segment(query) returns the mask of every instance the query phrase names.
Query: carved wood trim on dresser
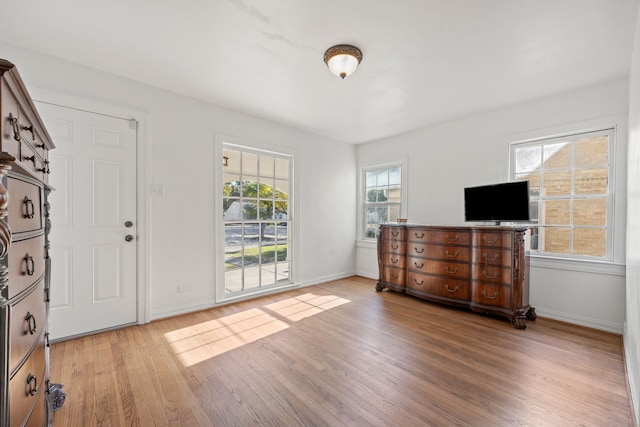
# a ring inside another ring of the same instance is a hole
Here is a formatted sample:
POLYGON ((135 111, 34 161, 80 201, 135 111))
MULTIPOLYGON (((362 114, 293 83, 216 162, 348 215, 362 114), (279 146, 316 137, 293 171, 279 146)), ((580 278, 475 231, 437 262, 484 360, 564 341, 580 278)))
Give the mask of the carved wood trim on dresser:
POLYGON ((409 294, 422 299, 470 309, 476 312, 495 314, 509 318, 515 328, 526 329, 525 320, 536 320, 535 309, 529 305, 529 253, 525 250, 524 237, 528 227, 472 226, 436 226, 393 224, 380 225, 377 241, 379 277, 375 289, 380 292, 386 288, 409 294))
POLYGON ((48 399, 49 372, 48 359, 48 309, 50 276, 49 241, 48 194, 52 189, 47 182, 50 171, 48 153, 54 146, 15 66, 0 58, 0 427, 27 425, 32 426, 53 425, 52 411, 48 399))

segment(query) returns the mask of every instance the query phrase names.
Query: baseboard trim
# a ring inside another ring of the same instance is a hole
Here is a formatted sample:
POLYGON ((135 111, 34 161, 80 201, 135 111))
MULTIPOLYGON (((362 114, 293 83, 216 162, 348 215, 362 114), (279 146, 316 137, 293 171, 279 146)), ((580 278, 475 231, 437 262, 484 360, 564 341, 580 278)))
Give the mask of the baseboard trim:
POLYGON ((556 311, 536 306, 535 309, 538 316, 582 326, 614 333, 622 335, 623 331, 623 324, 595 319, 583 316, 556 311))

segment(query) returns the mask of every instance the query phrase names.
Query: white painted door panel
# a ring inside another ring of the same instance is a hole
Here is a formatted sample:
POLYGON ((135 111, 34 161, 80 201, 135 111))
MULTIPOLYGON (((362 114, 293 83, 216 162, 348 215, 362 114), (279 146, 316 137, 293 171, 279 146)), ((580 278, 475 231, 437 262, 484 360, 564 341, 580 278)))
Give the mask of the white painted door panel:
POLYGON ((38 103, 38 109, 57 148, 50 153, 50 182, 55 189, 50 198, 52 224, 50 253, 52 261, 50 316, 50 328, 51 340, 83 334, 136 322, 136 269, 136 131, 131 121, 44 103, 38 103), (124 240, 128 234, 134 238, 130 241, 124 240), (127 221, 133 224, 129 227, 124 226, 127 221))

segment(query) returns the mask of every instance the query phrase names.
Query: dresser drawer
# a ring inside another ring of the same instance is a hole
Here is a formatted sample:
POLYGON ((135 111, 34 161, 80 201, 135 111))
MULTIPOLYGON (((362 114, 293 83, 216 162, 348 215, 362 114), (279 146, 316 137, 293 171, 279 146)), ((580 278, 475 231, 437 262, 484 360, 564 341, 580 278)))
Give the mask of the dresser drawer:
POLYGON ((450 260, 460 262, 468 262, 470 259, 470 252, 468 247, 462 247, 443 245, 438 245, 418 243, 410 242, 407 246, 407 255, 412 256, 416 256, 433 259, 450 260))
POLYGON ((9 281, 9 298, 12 298, 21 292, 38 279, 44 273, 45 267, 44 251, 45 239, 43 235, 19 241, 12 242, 8 257, 9 281))
POLYGON ((397 240, 402 241, 406 240, 406 229, 403 227, 385 226, 381 232, 383 240, 397 240))
POLYGON ((23 140, 21 143, 21 156, 20 161, 23 166, 28 170, 32 172, 39 179, 43 179, 43 180, 47 177, 48 163, 47 161, 46 165, 44 160, 39 153, 37 156, 33 147, 24 141, 25 136, 23 135, 23 140))
POLYGON ((405 286, 405 270, 403 269, 396 268, 385 266, 382 270, 382 277, 381 279, 383 282, 390 283, 400 286, 405 286))
POLYGON ((393 254, 385 253, 382 259, 383 265, 398 268, 406 268, 406 257, 397 254, 393 254))
POLYGON ((472 253, 472 262, 476 264, 511 267, 513 260, 512 251, 509 249, 504 249, 481 247, 474 247, 472 253))
POLYGON ((41 199, 42 193, 41 188, 28 182, 8 176, 7 180, 11 198, 8 209, 9 216, 8 219, 12 232, 21 232, 42 229, 42 215, 41 208, 42 204, 41 199))
POLYGON ((388 240, 383 242, 382 247, 383 252, 389 253, 400 254, 404 254, 405 252, 405 244, 404 242, 392 240, 388 240))
POLYGON ((469 278, 469 263, 460 263, 428 260, 414 257, 409 257, 408 269, 422 273, 431 274, 435 274, 452 278, 467 279, 469 278))
POLYGON ((40 336, 41 330, 45 327, 46 321, 46 311, 44 285, 44 281, 42 281, 29 295, 12 305, 10 313, 10 344, 11 348, 10 352, 9 365, 11 371, 23 358, 40 336))
POLYGON ((505 233, 485 231, 474 231, 473 238, 473 246, 488 247, 511 248, 513 244, 513 238, 511 233, 505 233))
POLYGON ((511 288, 497 285, 473 281, 471 285, 472 289, 472 302, 480 304, 500 307, 509 309, 511 306, 511 288))
POLYGON ((456 229, 429 229, 413 228, 409 230, 409 241, 421 243, 449 244, 454 245, 469 245, 470 241, 470 232, 456 229))
POLYGON ((28 420, 25 425, 25 427, 41 427, 47 425, 47 407, 46 398, 47 394, 45 388, 39 386, 37 402, 28 420))
POLYGON ((512 272, 511 268, 483 265, 472 264, 472 279, 488 282, 507 285, 511 285, 512 281, 512 272))
POLYGON ((14 126, 12 122, 12 119, 18 120, 19 109, 18 106, 18 102, 9 88, 5 80, 1 79, 0 93, 2 97, 0 108, 2 122, 1 149, 16 158, 19 158, 20 142, 14 138, 14 126))
POLYGON ((413 272, 408 273, 407 287, 425 293, 462 300, 469 300, 469 282, 465 280, 460 280, 444 278, 428 275, 421 274, 413 272))
POLYGON ((20 426, 31 409, 38 399, 38 392, 42 393, 46 387, 45 380, 45 357, 44 334, 41 334, 41 339, 38 345, 17 373, 11 379, 9 383, 9 400, 11 409, 10 416, 10 426, 20 426))

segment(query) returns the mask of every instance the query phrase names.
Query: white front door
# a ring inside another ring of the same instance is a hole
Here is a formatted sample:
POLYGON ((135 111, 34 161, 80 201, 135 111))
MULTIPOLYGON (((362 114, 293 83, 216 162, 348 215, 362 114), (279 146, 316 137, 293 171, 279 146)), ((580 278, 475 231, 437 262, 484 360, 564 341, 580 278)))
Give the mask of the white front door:
POLYGON ((50 236, 52 265, 50 303, 50 338, 54 340, 134 323, 137 319, 136 288, 137 255, 136 178, 136 135, 135 122, 124 119, 38 102, 37 107, 56 146, 50 153, 50 184, 55 188, 50 197, 52 227, 50 236))

